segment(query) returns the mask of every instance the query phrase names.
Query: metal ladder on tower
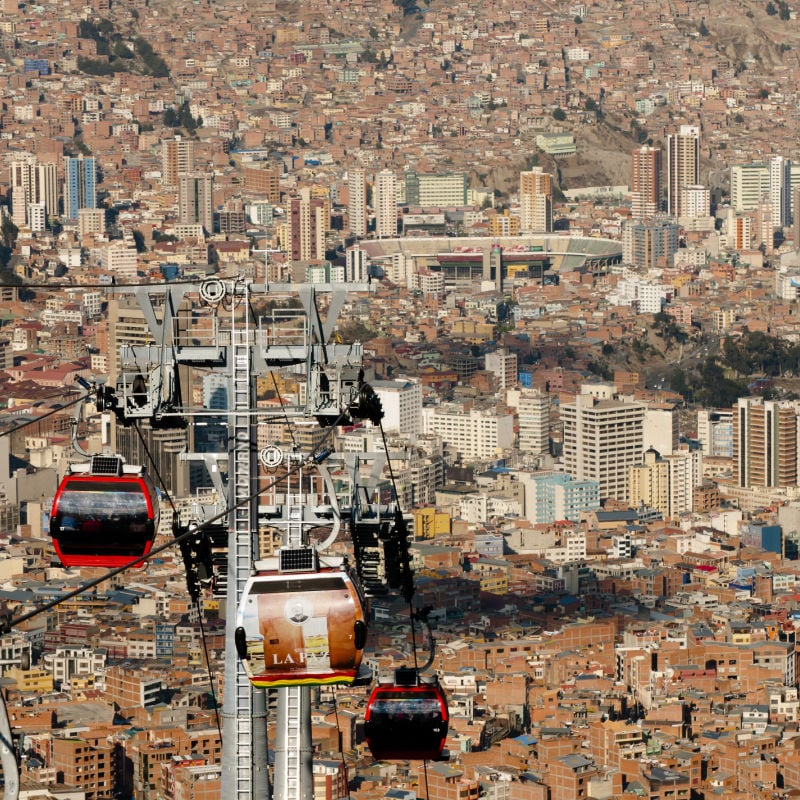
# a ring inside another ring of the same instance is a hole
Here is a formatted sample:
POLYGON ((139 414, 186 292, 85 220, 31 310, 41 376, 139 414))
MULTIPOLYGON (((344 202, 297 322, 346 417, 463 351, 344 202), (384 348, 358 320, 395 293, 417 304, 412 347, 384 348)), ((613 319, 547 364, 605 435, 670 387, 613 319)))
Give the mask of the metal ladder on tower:
MULTIPOLYGON (((252 421, 250 413, 253 403, 251 376, 251 330, 247 317, 237 320, 235 303, 231 318, 231 376, 229 470, 229 495, 231 507, 228 554, 228 622, 226 627, 225 698, 223 713, 225 726, 223 744, 223 796, 238 800, 260 800, 268 796, 266 721, 266 703, 263 691, 254 691, 235 650, 235 612, 252 569, 257 539, 253 518, 254 470, 252 421), (233 703, 227 701, 233 689, 233 703)), ((247 288, 245 284, 243 308, 248 309, 247 288)))

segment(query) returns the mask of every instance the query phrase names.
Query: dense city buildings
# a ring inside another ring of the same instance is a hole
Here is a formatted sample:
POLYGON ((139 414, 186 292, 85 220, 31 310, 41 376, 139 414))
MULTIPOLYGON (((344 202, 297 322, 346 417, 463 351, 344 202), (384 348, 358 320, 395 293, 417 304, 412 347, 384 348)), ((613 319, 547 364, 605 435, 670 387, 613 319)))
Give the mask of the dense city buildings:
MULTIPOLYGON (((380 505, 397 498, 409 531, 415 608, 428 609, 438 643, 431 670, 446 689, 451 715, 445 764, 374 760, 362 733, 368 686, 314 689, 310 754, 314 796, 326 800, 546 800, 655 798, 785 800, 800 790, 797 752, 800 501, 798 444, 800 243, 799 63, 796 7, 782 3, 581 4, 558 7, 533 2, 399 4, 386 0, 233 6, 175 1, 22 4, 5 1, 0 22, 0 542, 0 599, 10 615, 34 614, 0 637, 0 671, 21 763, 21 797, 82 799, 219 798, 225 769, 217 711, 225 692, 225 616, 232 608, 220 573, 192 603, 171 524, 196 520, 198 506, 219 500, 229 466, 228 412, 236 394, 219 355, 242 341, 216 339, 222 314, 253 321, 253 357, 284 335, 290 341, 256 382, 251 449, 259 456, 254 537, 260 557, 272 556, 280 539, 269 521, 291 493, 270 457, 324 453, 343 528, 329 554, 356 560, 347 524, 358 486, 380 505), (162 476, 160 552, 144 566, 80 590, 99 570, 59 564, 48 531, 51 503, 67 465, 111 451, 162 476), (342 426, 287 414, 309 398, 302 371, 310 365, 329 399, 334 368, 345 367, 351 390, 367 383, 382 404, 381 424, 342 413, 342 426), (154 386, 169 392, 169 415, 201 408, 187 424, 169 425, 149 394, 154 386), (232 306, 223 291, 231 285, 269 286, 270 296, 232 306), (166 331, 163 365, 140 372, 155 331, 166 331), (316 335, 314 365, 301 364, 292 348, 308 329, 316 335), (349 289, 334 326, 327 292, 338 284, 349 289), (286 287, 323 299, 314 320, 286 287), (169 285, 182 300, 175 310, 153 291, 169 285), (349 360, 363 347, 363 377, 349 360)), ((422 655, 403 599, 389 591, 371 598, 365 666, 383 678, 422 655)), ((266 726, 272 750, 278 721, 270 698, 266 726)), ((215 566, 224 573, 224 548, 215 540, 215 566)))

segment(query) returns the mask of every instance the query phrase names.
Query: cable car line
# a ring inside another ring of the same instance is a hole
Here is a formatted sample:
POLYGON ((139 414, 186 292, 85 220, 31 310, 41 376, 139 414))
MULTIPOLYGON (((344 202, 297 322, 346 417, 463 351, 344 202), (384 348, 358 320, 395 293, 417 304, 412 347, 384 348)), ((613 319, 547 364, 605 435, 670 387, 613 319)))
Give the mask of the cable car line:
POLYGON ((10 614, 0 615, 0 634, 8 633, 13 628, 61 604, 146 561, 163 552, 191 536, 199 529, 203 529, 225 518, 235 509, 244 506, 262 494, 271 490, 280 482, 311 463, 321 463, 330 455, 330 451, 323 449, 321 442, 314 452, 289 470, 234 506, 227 508, 218 514, 201 523, 195 528, 187 529, 171 540, 150 550, 146 556, 138 557, 123 565, 107 570, 103 575, 87 581, 76 588, 17 617, 11 618, 10 614))
POLYGON ((222 743, 222 729, 219 710, 219 706, 214 685, 214 678, 209 656, 204 623, 200 607, 199 599, 193 602, 197 608, 198 614, 198 620, 201 634, 201 638, 209 681, 211 697, 214 707, 215 719, 220 741, 222 743))
MULTIPOLYGON (((24 422, 11 428, 0 431, 0 438, 7 436, 39 422, 85 400, 85 397, 81 396, 79 398, 65 402, 57 407, 33 419, 24 422)), ((64 395, 53 395, 42 399, 53 399, 64 395)))

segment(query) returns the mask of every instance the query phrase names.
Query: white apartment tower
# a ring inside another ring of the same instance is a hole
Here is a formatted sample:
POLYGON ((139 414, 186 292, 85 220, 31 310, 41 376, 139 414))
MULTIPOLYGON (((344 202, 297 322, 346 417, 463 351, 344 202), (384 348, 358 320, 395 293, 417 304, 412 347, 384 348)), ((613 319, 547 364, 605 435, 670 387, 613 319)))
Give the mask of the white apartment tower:
POLYGON ((731 185, 731 205, 736 212, 741 212, 753 210, 757 208, 765 194, 772 195, 771 184, 771 168, 763 163, 732 164, 730 177, 731 185))
POLYGON ((368 260, 367 253, 357 245, 347 248, 345 256, 345 281, 348 283, 366 283, 368 279, 368 260))
POLYGON ((485 368, 488 372, 492 372, 497 378, 499 389, 505 389, 517 384, 518 359, 516 354, 506 351, 503 347, 495 351, 487 353, 485 357, 485 368))
POLYGON ((642 461, 643 451, 645 404, 616 400, 609 391, 588 394, 589 388, 584 386, 584 392, 576 396, 575 402, 564 404, 561 409, 563 428, 564 470, 577 481, 591 479, 599 481, 601 498, 612 497, 622 502, 629 502, 629 469, 642 461))
POLYGON ((397 176, 390 170, 384 169, 376 175, 374 191, 374 202, 376 221, 376 238, 397 238, 397 213, 398 191, 397 176))
POLYGON ((402 434, 422 434, 422 388, 420 382, 413 380, 377 380, 370 383, 379 398, 384 412, 382 423, 385 430, 390 431, 396 431, 402 434))
POLYGON ((792 224, 792 162, 779 155, 772 155, 769 160, 769 190, 772 213, 772 220, 773 228, 779 229, 792 224))
POLYGON ((365 238, 367 233, 367 196, 366 175, 364 169, 353 169, 348 172, 348 189, 349 193, 348 214, 350 231, 356 238, 361 239, 365 238))
POLYGON ((699 181, 699 127, 691 125, 681 125, 678 134, 667 134, 667 164, 666 168, 667 176, 667 213, 674 217, 686 216, 684 192, 685 187, 697 185, 699 181))
POLYGON ((519 449, 523 458, 528 455, 534 456, 548 453, 550 442, 550 396, 537 390, 524 390, 520 393, 518 405, 519 449))
POLYGON ((701 217, 708 217, 710 214, 710 200, 711 194, 709 189, 701 184, 684 186, 683 197, 684 195, 684 211, 683 216, 694 219, 701 217))
POLYGON ((438 435, 444 443, 457 453, 464 461, 479 460, 488 460, 500 457, 504 451, 512 448, 514 444, 514 418, 512 414, 503 414, 492 408, 484 410, 473 408, 466 408, 459 404, 444 404, 437 407, 423 409, 424 432, 438 435))
POLYGON ((58 204, 59 197, 58 186, 57 167, 56 163, 39 164, 35 156, 29 155, 22 159, 10 163, 10 179, 12 194, 12 220, 18 227, 28 224, 38 230, 41 217, 41 209, 31 209, 32 205, 43 206, 45 218, 57 217, 59 211, 58 204), (35 219, 31 221, 30 213, 34 214, 35 219))
POLYGON ((679 443, 679 419, 676 407, 669 404, 653 404, 648 405, 645 414, 645 421, 643 446, 645 450, 652 448, 663 456, 670 455, 678 449, 679 443))

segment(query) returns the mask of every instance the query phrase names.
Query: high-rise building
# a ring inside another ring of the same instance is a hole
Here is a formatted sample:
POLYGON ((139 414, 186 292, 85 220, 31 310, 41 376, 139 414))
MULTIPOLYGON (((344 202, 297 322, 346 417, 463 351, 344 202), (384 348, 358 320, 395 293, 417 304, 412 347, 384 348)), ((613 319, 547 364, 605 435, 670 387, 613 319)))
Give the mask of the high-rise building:
POLYGON ((775 232, 774 223, 774 217, 772 205, 767 195, 765 195, 755 212, 754 227, 754 239, 753 244, 755 248, 760 248, 765 255, 774 255, 774 236, 775 232))
POLYGON ((583 393, 576 396, 575 402, 562 405, 564 470, 577 480, 593 479, 599 481, 601 498, 613 497, 622 502, 629 502, 629 468, 642 462, 643 450, 645 404, 614 399, 612 387, 584 387, 583 393))
POLYGON ((681 125, 678 134, 667 134, 667 213, 674 217, 686 216, 685 212, 684 187, 697 185, 699 181, 699 127, 691 125, 681 125))
POLYGON ((598 480, 573 480, 568 474, 557 472, 519 472, 519 479, 524 491, 524 515, 533 524, 550 524, 559 520, 580 520, 583 512, 600 508, 600 492, 598 480))
POLYGON ((770 167, 764 163, 750 163, 746 164, 736 164, 731 167, 731 205, 735 212, 751 211, 756 209, 765 195, 771 195, 770 176, 770 167))
POLYGON ((733 413, 729 410, 707 409, 699 409, 697 415, 697 435, 705 456, 716 457, 733 458, 733 425, 732 421, 733 413))
POLYGON ((466 173, 423 174, 412 170, 405 173, 405 203, 410 206, 432 207, 447 206, 462 206, 467 205, 469 184, 466 173))
POLYGON ((645 413, 645 426, 643 446, 646 450, 652 448, 663 456, 670 455, 678 449, 680 440, 679 429, 679 417, 677 407, 670 403, 649 403, 645 413))
POLYGON ((648 449, 644 454, 643 463, 631 467, 629 472, 630 494, 630 505, 635 506, 644 505, 658 510, 667 518, 673 518, 683 513, 693 510, 694 488, 702 484, 702 453, 698 450, 692 451, 684 444, 676 453, 663 457, 654 449, 648 449))
POLYGON ((496 376, 498 388, 505 389, 517 383, 517 373, 518 359, 516 354, 505 350, 503 347, 495 351, 485 354, 485 367, 487 371, 492 373, 496 376))
POLYGON ((425 432, 439 435, 444 443, 465 461, 476 459, 488 460, 497 458, 514 446, 513 415, 499 412, 494 408, 485 409, 467 408, 460 404, 449 404, 423 409, 425 432))
POLYGON ((520 172, 519 202, 520 206, 520 229, 521 233, 547 232, 552 230, 552 175, 537 167, 529 171, 520 172))
POLYGON ((550 449, 550 396, 537 390, 523 390, 519 396, 518 405, 519 449, 523 458, 530 455, 534 456, 548 453, 550 449))
POLYGON ((366 175, 364 169, 353 169, 348 171, 348 190, 349 194, 348 211, 349 228, 352 234, 359 239, 365 238, 367 233, 367 196, 366 175))
POLYGON ((64 197, 64 216, 72 220, 77 220, 80 208, 89 208, 93 209, 97 207, 96 186, 96 167, 95 158, 81 155, 77 157, 64 157, 65 174, 64 197))
POLYGON ((631 214, 633 219, 641 219, 653 216, 661 210, 662 177, 662 149, 645 145, 632 151, 631 166, 631 214))
POLYGON ((10 163, 10 172, 12 219, 17 226, 30 225, 33 230, 42 230, 41 218, 50 219, 58 215, 58 188, 57 167, 55 163, 39 164, 35 156, 30 155, 25 158, 10 163), (30 219, 32 213, 35 219, 30 219))
POLYGON ((162 172, 161 181, 163 186, 177 187, 179 182, 179 174, 194 172, 194 141, 187 139, 183 139, 180 135, 162 142, 162 172))
POLYGON ((213 233, 213 180, 211 174, 191 173, 184 173, 179 176, 179 211, 178 215, 180 224, 190 224, 197 223, 201 224, 207 234, 213 233))
POLYGON ((733 424, 733 445, 734 479, 739 487, 784 487, 797 485, 798 473, 798 416, 796 408, 790 404, 753 397, 739 398, 734 409, 733 424))
POLYGON ((708 217, 710 214, 710 204, 711 194, 709 189, 702 184, 684 186, 684 210, 683 217, 694 219, 701 217, 708 217))
POLYGON ((277 170, 257 165, 250 165, 242 167, 245 191, 250 195, 254 195, 261 199, 266 199, 272 204, 277 204, 280 200, 279 177, 277 170))
POLYGON ((345 255, 345 281, 349 283, 366 283, 369 277, 368 268, 368 257, 366 251, 357 245, 347 248, 345 255))
POLYGON ((78 216, 78 231, 80 238, 88 234, 98 235, 105 232, 105 210, 101 208, 93 209, 79 209, 78 216))
POLYGON ((623 224, 623 261, 643 269, 671 266, 674 253, 678 250, 679 236, 679 228, 675 221, 663 214, 644 220, 633 220, 623 224))
POLYGON ((303 187, 300 191, 300 197, 295 197, 290 200, 289 207, 290 241, 290 253, 292 261, 322 260, 325 256, 325 240, 326 234, 330 227, 330 205, 327 199, 316 197, 312 198, 309 187, 303 187))
POLYGON ((792 219, 792 162, 779 155, 772 155, 769 160, 769 186, 770 202, 772 210, 772 221, 773 227, 778 229, 782 227, 791 225, 792 219))
POLYGON ((418 381, 406 380, 377 380, 370 383, 380 400, 384 413, 384 417, 382 423, 385 430, 393 430, 403 434, 418 434, 422 432, 422 387, 418 381))
POLYGON ((374 190, 374 203, 376 222, 376 228, 375 232, 377 238, 397 238, 397 199, 398 195, 397 178, 394 172, 386 168, 376 175, 374 190))

